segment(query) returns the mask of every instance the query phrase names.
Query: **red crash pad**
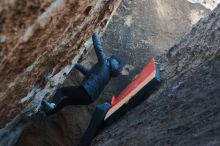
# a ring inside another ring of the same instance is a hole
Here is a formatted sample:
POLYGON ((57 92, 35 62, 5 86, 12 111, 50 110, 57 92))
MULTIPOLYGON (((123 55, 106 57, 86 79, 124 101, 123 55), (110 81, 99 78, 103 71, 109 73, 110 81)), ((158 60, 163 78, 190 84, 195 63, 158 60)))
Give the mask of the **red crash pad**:
POLYGON ((132 98, 135 98, 135 95, 146 86, 147 86, 147 84, 154 80, 157 82, 159 82, 160 81, 159 68, 158 64, 155 61, 153 57, 150 61, 142 70, 124 90, 120 93, 117 97, 113 96, 111 102, 112 107, 110 108, 105 117, 105 121, 107 119, 119 109, 124 105, 128 103, 132 98))

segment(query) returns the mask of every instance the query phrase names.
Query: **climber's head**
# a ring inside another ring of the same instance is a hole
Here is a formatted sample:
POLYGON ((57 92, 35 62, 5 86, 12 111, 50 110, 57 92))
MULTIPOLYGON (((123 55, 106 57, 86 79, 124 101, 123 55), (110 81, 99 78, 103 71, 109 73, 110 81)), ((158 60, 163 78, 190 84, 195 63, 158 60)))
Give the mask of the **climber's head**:
POLYGON ((112 77, 116 77, 116 76, 120 75, 121 67, 120 66, 120 62, 118 58, 114 56, 110 56, 112 57, 108 58, 110 65, 110 74, 112 77))

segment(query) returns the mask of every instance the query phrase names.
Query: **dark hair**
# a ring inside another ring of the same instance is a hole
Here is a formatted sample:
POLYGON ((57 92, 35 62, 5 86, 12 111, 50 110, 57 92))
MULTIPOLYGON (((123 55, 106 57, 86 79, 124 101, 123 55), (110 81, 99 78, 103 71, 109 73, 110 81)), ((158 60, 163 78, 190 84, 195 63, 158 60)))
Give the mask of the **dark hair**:
POLYGON ((120 68, 120 63, 119 59, 115 56, 111 56, 108 60, 109 60, 110 66, 110 74, 112 77, 116 77, 116 76, 120 75, 121 67, 120 68))

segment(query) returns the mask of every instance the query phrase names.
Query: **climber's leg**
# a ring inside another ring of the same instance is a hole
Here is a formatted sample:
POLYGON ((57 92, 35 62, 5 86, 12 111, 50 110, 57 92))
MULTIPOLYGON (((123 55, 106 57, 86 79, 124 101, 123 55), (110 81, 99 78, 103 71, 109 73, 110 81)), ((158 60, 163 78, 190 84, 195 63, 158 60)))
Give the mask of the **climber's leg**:
POLYGON ((93 100, 91 98, 81 86, 68 86, 70 87, 66 87, 58 89, 58 92, 56 92, 55 97, 56 98, 60 98, 61 100, 54 109, 51 110, 47 112, 47 115, 50 115, 55 113, 62 109, 64 107, 68 105, 87 105, 91 103, 92 103, 93 100), (56 95, 63 96, 61 97, 56 96, 56 95))
POLYGON ((53 114, 58 112, 59 111, 64 107, 70 104, 69 99, 70 98, 64 98, 66 99, 62 99, 62 101, 56 106, 55 107, 55 108, 46 112, 46 115, 49 116, 53 114))
POLYGON ((44 99, 41 103, 43 107, 44 107, 49 110, 50 110, 54 109, 55 105, 54 103, 51 103, 45 100, 44 99))
MULTIPOLYGON (((68 86, 70 87, 66 87, 58 89, 58 93, 57 94, 62 97, 58 97, 62 100, 63 100, 63 98, 67 97, 71 98, 69 99, 71 103, 69 104, 74 105, 86 105, 91 103, 92 102, 91 98, 92 99, 87 93, 85 89, 83 87, 79 86, 68 86)), ((55 95, 56 97, 56 94, 55 95)))

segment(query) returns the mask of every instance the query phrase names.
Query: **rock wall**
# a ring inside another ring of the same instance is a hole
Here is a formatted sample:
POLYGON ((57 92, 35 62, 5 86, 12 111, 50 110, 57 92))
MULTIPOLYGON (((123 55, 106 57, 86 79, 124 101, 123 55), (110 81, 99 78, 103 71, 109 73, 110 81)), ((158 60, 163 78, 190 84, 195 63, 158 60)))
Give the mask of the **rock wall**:
MULTIPOLYGON (((120 1, 105 1, 101 0, 93 1, 64 1, 60 0, 52 1, 7 1, 0 1, 0 22, 0 46, 1 66, 1 78, 7 87, 1 84, 0 96, 2 116, 2 125, 8 124, 0 130, 0 145, 13 145, 25 127, 29 126, 16 145, 76 145, 87 125, 95 104, 88 107, 67 107, 57 114, 46 120, 36 119, 30 115, 38 110, 40 101, 44 98, 49 98, 58 86, 63 83, 67 75, 81 55, 91 44, 90 35, 95 29, 98 31, 102 30, 120 1), (7 107, 4 111, 2 106, 7 107)), ((217 90, 218 72, 215 68, 218 64, 214 61, 209 60, 209 57, 217 58, 214 54, 215 50, 211 44, 212 36, 206 41, 204 50, 198 50, 205 39, 198 43, 197 38, 205 38, 210 35, 219 35, 209 33, 205 28, 209 20, 205 20, 203 24, 197 26, 168 52, 161 60, 162 68, 163 83, 160 90, 139 107, 122 117, 120 121, 107 129, 96 138, 93 145, 174 145, 178 144, 187 145, 198 144, 199 140, 203 144, 218 144, 218 131, 210 125, 212 122, 214 127, 219 127, 216 123, 218 119, 218 110, 216 106, 210 107, 211 104, 219 105, 216 96, 213 92, 217 90), (210 87, 211 93, 207 93, 200 88, 206 88, 203 83, 216 84, 215 88, 210 87), (206 95, 212 98, 209 103, 205 104, 206 95), (204 53, 206 48, 213 48, 210 52, 204 53), (184 86, 189 86, 197 91, 194 92, 184 86), (205 95, 197 98, 190 98, 201 94, 205 95), (198 67, 204 63, 204 69, 198 67), (217 76, 208 76, 210 72, 217 76), (212 78, 216 78, 216 82, 212 82, 212 78), (179 140, 182 135, 184 137, 182 141, 179 140), (138 137, 147 137, 144 140, 138 137), (187 116, 187 112, 192 113, 187 116), (204 131, 200 131, 203 127, 204 131)), ((126 10, 123 17, 117 12, 115 22, 125 25, 127 29, 112 29, 107 35, 104 44, 109 50, 114 50, 113 54, 121 48, 129 52, 128 48, 146 48, 138 53, 147 53, 153 46, 159 54, 177 38, 194 24, 202 17, 207 15, 207 10, 202 10, 201 6, 194 6, 185 1, 178 2, 169 0, 156 0, 154 1, 125 1, 121 7, 126 10), (114 37, 122 44, 118 49, 114 37), (131 38, 120 32, 132 33, 131 38), (129 6, 134 6, 135 11, 129 11, 129 6), (181 23, 179 17, 184 17, 184 23, 181 23), (143 19, 140 14, 149 16, 143 19), (134 46, 130 43, 133 37, 134 46), (134 34, 130 30, 137 30, 134 34), (160 20, 155 19, 156 15, 160 20), (142 7, 137 6, 142 3, 142 7)), ((68 76, 65 85, 72 85, 72 77, 68 76)), ((206 5, 201 1, 188 0, 193 3, 200 3, 208 8, 213 8, 206 5)), ((71 75, 76 76, 73 82, 77 82, 80 78, 74 71, 71 75)), ((94 55, 88 60, 94 62, 94 55)), ((125 84, 129 80, 119 80, 125 84)), ((104 92, 105 97, 111 93, 104 92)), ((219 29, 211 24, 213 28, 219 29)), ((213 17, 218 16, 217 12, 213 17)), ((214 39, 215 43, 219 41, 214 39)))
POLYGON ((211 9, 212 10, 217 7, 217 6, 220 2, 220 0, 186 0, 192 3, 198 3, 207 8, 207 9, 211 9))
POLYGON ((133 145, 215 145, 220 145, 220 135, 219 131, 220 127, 219 123, 220 117, 219 109, 220 103, 219 97, 220 93, 219 89, 220 85, 220 72, 219 67, 220 59, 220 32, 220 5, 208 17, 198 22, 193 28, 168 50, 165 54, 160 57, 162 84, 160 85, 160 89, 151 96, 142 104, 125 115, 115 123, 101 132, 95 139, 92 145, 108 146, 113 145, 124 145, 128 146, 133 145))
MULTIPOLYGON (((106 52, 110 54, 113 54, 120 58, 122 65, 122 75, 111 81, 105 89, 103 93, 100 97, 109 98, 113 95, 118 95, 150 59, 151 57, 160 55, 166 51, 171 46, 193 26, 201 18, 207 16, 210 12, 210 10, 196 3, 196 4, 191 3, 186 0, 181 1, 171 0, 157 0, 137 1, 123 0, 120 6, 117 10, 110 23, 103 37, 103 42, 106 52)), ((91 54, 82 62, 87 65, 91 65, 95 55, 91 54)))
POLYGON ((85 49, 89 48, 91 44, 91 35, 93 31, 103 32, 113 13, 119 4, 121 0, 113 0, 109 1, 99 0, 88 0, 84 1, 70 0, 50 0, 44 1, 36 0, 30 1, 26 0, 22 1, 18 0, 9 1, 5 0, 0 2, 0 63, 0 102, 0 113, 1 117, 0 122, 0 140, 1 145, 5 144, 9 145, 6 139, 10 134, 15 139, 19 132, 23 130, 18 130, 13 133, 13 129, 19 128, 18 124, 37 111, 43 98, 49 98, 54 92, 58 85, 63 83, 69 73, 85 49))
MULTIPOLYGON (((123 0, 109 24, 103 37, 102 38, 104 48, 107 54, 111 55, 113 54, 120 58, 123 67, 122 76, 112 79, 111 81, 100 96, 99 101, 89 106, 73 106, 65 107, 62 111, 43 121, 35 120, 33 124, 27 129, 23 133, 17 143, 18 146, 29 145, 76 145, 87 127, 95 106, 100 102, 102 102, 121 91, 133 78, 136 74, 151 57, 162 53, 181 36, 187 31, 202 17, 207 16, 210 11, 199 4, 195 3, 191 3, 186 0, 185 1, 165 0, 159 0, 137 1, 123 0)), ((89 68, 97 62, 94 51, 93 49, 87 52, 83 57, 81 63, 89 68)), ((72 71, 62 86, 77 85, 83 76, 76 71, 72 71)))

